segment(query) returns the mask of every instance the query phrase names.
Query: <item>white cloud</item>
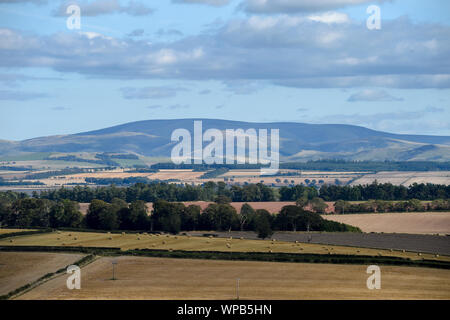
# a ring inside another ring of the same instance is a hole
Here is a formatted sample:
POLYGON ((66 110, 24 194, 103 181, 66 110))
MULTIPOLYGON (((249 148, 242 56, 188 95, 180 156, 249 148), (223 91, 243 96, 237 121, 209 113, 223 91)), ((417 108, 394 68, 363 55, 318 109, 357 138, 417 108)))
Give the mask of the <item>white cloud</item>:
POLYGON ((351 102, 366 101, 370 102, 387 101, 403 101, 403 98, 394 97, 385 91, 384 90, 370 89, 366 89, 351 95, 347 100, 347 101, 351 102))
POLYGON ((201 4, 219 7, 222 6, 226 5, 231 2, 229 1, 231 0, 172 0, 173 3, 195 4, 201 4))
POLYGON ((82 16, 96 16, 109 14, 120 13, 128 14, 134 16, 141 16, 153 14, 154 10, 148 7, 141 2, 133 1, 129 1, 127 5, 121 5, 119 0, 95 0, 90 2, 86 1, 65 1, 61 3, 54 13, 54 15, 59 16, 67 16, 66 10, 68 6, 74 4, 80 6, 82 16))
POLYGON ((346 23, 350 22, 350 20, 347 14, 343 13, 335 12, 325 12, 325 13, 313 15, 309 15, 308 18, 309 20, 319 22, 330 24, 337 23, 346 23))
POLYGON ((292 13, 303 12, 326 11, 345 7, 367 3, 382 2, 387 0, 244 0, 240 7, 244 10, 251 13, 292 13))

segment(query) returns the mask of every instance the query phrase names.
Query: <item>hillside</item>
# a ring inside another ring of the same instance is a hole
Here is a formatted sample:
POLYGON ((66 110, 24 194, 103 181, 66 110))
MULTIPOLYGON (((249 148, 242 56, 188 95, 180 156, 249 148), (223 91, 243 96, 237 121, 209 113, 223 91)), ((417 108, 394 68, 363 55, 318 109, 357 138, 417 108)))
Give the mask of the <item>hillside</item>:
MULTIPOLYGON (((220 130, 241 128, 274 129, 278 128, 280 132, 280 160, 285 161, 302 161, 329 158, 352 160, 422 160, 445 161, 450 160, 450 136, 403 135, 377 131, 358 126, 335 124, 311 124, 288 122, 266 123, 254 123, 224 120, 202 119, 203 123, 203 129, 216 128, 220 130)), ((7 156, 27 153, 44 152, 57 152, 61 153, 82 152, 111 152, 130 153, 152 157, 169 157, 171 150, 175 143, 170 141, 171 133, 178 128, 188 129, 193 136, 193 119, 176 119, 174 120, 150 120, 134 122, 93 131, 69 135, 61 135, 35 138, 22 141, 12 141, 0 140, 0 155, 7 156)))

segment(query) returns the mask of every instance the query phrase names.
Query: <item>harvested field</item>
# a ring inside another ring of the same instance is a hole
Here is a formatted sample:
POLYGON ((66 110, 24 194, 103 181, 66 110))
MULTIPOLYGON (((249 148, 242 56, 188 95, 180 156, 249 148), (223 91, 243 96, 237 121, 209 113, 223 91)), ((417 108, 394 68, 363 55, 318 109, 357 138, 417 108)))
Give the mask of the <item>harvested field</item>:
MULTIPOLYGON (((299 243, 295 243, 300 234, 287 233, 274 236, 277 241, 263 240, 257 240, 256 234, 252 232, 246 232, 242 234, 238 232, 226 233, 228 232, 219 233, 222 237, 212 238, 197 236, 142 234, 117 234, 82 232, 54 232, 49 233, 17 237, 12 243, 7 239, 0 240, 0 246, 65 246, 102 247, 118 247, 124 250, 133 249, 149 249, 203 251, 244 252, 277 252, 300 253, 333 254, 365 255, 376 256, 380 255, 416 259, 426 259, 450 261, 450 257, 446 256, 436 257, 432 254, 423 254, 419 257, 417 253, 410 252, 392 251, 388 250, 395 247, 387 246, 384 250, 365 248, 358 248, 358 238, 352 239, 354 247, 334 245, 324 245, 308 243, 307 234, 299 243), (234 239, 227 239, 231 234, 234 239)), ((316 233, 312 237, 316 241, 316 233)), ((197 232, 198 236, 204 232, 197 232)))
POLYGON ((450 299, 450 270, 420 268, 381 266, 381 290, 368 290, 366 286, 367 275, 366 270, 367 266, 357 265, 302 264, 267 262, 218 261, 183 259, 182 263, 176 259, 121 256, 117 258, 116 273, 116 280, 112 280, 111 258, 102 258, 82 268, 81 290, 67 290, 65 276, 59 276, 24 294, 18 299, 184 299, 217 299, 230 300, 236 298, 236 279, 240 278, 240 299, 395 299, 450 299))
POLYGON ((13 233, 18 232, 33 231, 36 229, 0 229, 0 235, 3 234, 13 233))
POLYGON ((48 273, 54 272, 82 258, 85 255, 79 254, 43 253, 41 252, 0 252, 0 295, 6 294, 11 291, 36 280, 48 273))
POLYGON ((179 169, 181 170, 159 170, 159 172, 154 173, 149 176, 150 179, 155 179, 166 180, 170 179, 189 180, 187 181, 198 178, 204 174, 205 172, 194 171, 190 169, 189 170, 185 170, 179 169))
MULTIPOLYGON (((325 232, 275 232, 272 237, 282 241, 298 241, 302 243, 307 242, 311 244, 319 244, 368 248, 374 248, 400 250, 425 253, 438 254, 450 256, 450 240, 449 236, 424 235, 412 234, 367 233, 335 232, 325 232)), ((247 239, 257 239, 257 235, 252 232, 242 232, 232 231, 231 233, 225 232, 213 232, 220 237, 228 237, 232 236, 235 238, 244 237, 247 239)), ((200 232, 190 232, 194 235, 200 232)))
POLYGON ((369 174, 365 175, 358 179, 352 182, 351 185, 369 184, 377 180, 378 183, 391 183, 395 185, 401 185, 408 186, 414 183, 429 183, 450 185, 450 171, 428 171, 424 172, 406 171, 392 171, 388 172, 379 172, 375 174, 369 174))
POLYGON ((364 232, 406 233, 413 234, 450 234, 450 212, 416 212, 412 213, 393 213, 371 214, 354 214, 332 215, 322 215, 325 219, 348 224, 358 227, 364 232))

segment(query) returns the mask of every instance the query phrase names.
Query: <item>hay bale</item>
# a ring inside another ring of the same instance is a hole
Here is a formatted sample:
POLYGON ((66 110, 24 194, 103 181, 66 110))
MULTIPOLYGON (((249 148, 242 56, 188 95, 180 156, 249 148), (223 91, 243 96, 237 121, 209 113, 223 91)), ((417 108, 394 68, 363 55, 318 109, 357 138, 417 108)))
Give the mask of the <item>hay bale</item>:
POLYGON ((166 243, 166 241, 162 241, 162 244, 165 245, 166 243))
POLYGON ((77 237, 74 237, 74 240, 77 240, 77 237))
POLYGON ((112 237, 107 238, 110 240, 112 240, 112 237))
POLYGON ((438 258, 439 256, 439 254, 436 254, 435 257, 438 258))
POLYGON ((422 254, 420 253, 418 253, 418 256, 422 256, 422 254))
POLYGON ((141 240, 140 236, 139 238, 138 236, 137 240, 141 240))
POLYGON ((295 243, 298 244, 298 241, 296 239, 295 243))
POLYGON ((230 243, 226 243, 227 248, 231 248, 231 244, 230 243))
POLYGON ((244 240, 244 237, 240 237, 240 240, 244 240))
POLYGON ((122 236, 126 235, 126 233, 124 232, 122 232, 122 236))
POLYGON ((14 240, 10 239, 10 243, 14 242, 12 241, 14 240))

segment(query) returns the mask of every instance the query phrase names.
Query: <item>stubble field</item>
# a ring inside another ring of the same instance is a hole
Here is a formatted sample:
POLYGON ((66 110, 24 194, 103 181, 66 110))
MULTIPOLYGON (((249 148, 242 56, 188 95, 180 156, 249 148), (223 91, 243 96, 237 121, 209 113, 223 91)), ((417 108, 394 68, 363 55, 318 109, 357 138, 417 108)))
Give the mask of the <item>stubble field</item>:
POLYGON ((218 261, 186 259, 180 260, 175 259, 122 256, 116 259, 115 276, 116 280, 112 280, 112 271, 111 258, 107 257, 101 258, 81 269, 81 290, 68 290, 66 286, 66 276, 59 276, 24 294, 18 299, 172 299, 219 299, 228 300, 237 299, 236 282, 239 277, 239 296, 241 300, 252 299, 450 299, 450 271, 437 269, 381 266, 381 290, 369 290, 366 286, 367 275, 366 270, 367 266, 359 265, 342 265, 237 261, 218 261))

